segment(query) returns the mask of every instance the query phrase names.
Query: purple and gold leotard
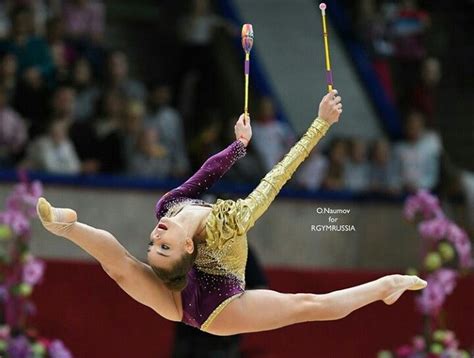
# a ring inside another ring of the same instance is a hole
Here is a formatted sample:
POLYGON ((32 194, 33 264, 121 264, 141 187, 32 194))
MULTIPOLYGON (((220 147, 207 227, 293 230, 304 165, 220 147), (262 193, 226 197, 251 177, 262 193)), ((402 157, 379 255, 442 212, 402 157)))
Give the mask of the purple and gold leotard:
POLYGON ((245 269, 247 258, 247 232, 267 209, 280 190, 326 132, 329 126, 326 121, 316 118, 307 132, 293 147, 290 151, 263 179, 247 198, 234 201, 219 199, 212 205, 196 198, 209 188, 229 170, 236 160, 244 156, 246 152, 245 147, 240 141, 235 141, 224 150, 208 159, 194 175, 183 184, 167 193, 158 202, 155 209, 157 220, 164 216, 175 216, 184 206, 191 205, 208 206, 212 208, 206 223, 206 240, 197 246, 198 252, 194 266, 188 274, 188 284, 181 294, 183 313, 182 322, 200 329, 206 331, 217 315, 233 300, 239 297, 245 290, 245 269))

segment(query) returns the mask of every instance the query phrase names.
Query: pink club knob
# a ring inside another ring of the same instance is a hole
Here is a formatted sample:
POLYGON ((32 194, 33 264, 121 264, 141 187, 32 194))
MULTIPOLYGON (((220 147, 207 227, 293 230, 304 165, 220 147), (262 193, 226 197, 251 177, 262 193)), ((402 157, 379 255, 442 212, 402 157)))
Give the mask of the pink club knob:
POLYGON ((254 39, 254 35, 253 28, 251 24, 244 24, 242 28, 241 39, 242 37, 242 46, 244 50, 246 53, 250 53, 250 52, 252 48, 254 39))

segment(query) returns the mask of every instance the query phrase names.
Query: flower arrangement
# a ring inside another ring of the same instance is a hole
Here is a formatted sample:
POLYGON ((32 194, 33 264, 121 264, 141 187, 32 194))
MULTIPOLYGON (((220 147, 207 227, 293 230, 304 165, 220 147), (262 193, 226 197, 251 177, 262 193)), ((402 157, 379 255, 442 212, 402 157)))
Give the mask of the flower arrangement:
POLYGON ((45 263, 41 260, 34 257, 29 250, 29 244, 31 237, 31 220, 36 217, 35 205, 42 192, 42 184, 36 181, 29 184, 24 175, 21 183, 16 185, 6 200, 6 209, 0 213, 0 357, 19 358, 72 358, 72 355, 60 340, 49 340, 39 336, 35 329, 28 326, 28 318, 35 313, 35 307, 30 298, 34 286, 41 282, 45 269, 45 263))
MULTIPOLYGON (((389 351, 380 351, 378 358, 433 358, 437 357, 444 358, 467 358, 471 356, 467 351, 458 349, 459 344, 453 331, 441 329, 440 316, 445 299, 454 291, 459 276, 473 267, 473 261, 471 253, 471 243, 467 233, 452 221, 444 214, 437 197, 426 191, 422 190, 407 199, 404 206, 404 215, 407 220, 417 225, 418 232, 422 240, 422 270, 427 273, 426 278, 428 285, 415 300, 418 311, 423 314, 426 322, 424 335, 414 337, 411 343, 400 347, 393 352, 389 351)), ((416 273, 415 269, 410 269, 410 273, 416 273)))

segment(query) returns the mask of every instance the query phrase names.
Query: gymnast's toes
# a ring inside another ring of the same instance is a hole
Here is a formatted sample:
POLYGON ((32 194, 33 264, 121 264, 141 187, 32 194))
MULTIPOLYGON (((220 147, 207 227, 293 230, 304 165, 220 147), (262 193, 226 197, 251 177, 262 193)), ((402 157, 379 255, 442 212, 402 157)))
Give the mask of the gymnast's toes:
POLYGON ((37 211, 40 218, 43 223, 72 223, 77 221, 77 214, 74 210, 70 209, 62 208, 55 208, 45 199, 41 197, 38 201, 37 206, 37 211))
POLYGON ((412 282, 411 286, 408 288, 411 290, 419 290, 425 288, 427 285, 427 281, 423 280, 420 278, 416 276, 407 276, 405 277, 411 278, 412 282))
POLYGON ((392 275, 385 278, 386 283, 383 298, 384 303, 390 305, 396 302, 403 293, 407 290, 419 290, 424 288, 427 286, 427 282, 423 280, 416 276, 406 275, 392 275))
POLYGON ((53 218, 52 217, 52 208, 50 204, 45 198, 41 197, 40 197, 37 203, 37 212, 39 217, 41 221, 46 222, 52 222, 53 218))

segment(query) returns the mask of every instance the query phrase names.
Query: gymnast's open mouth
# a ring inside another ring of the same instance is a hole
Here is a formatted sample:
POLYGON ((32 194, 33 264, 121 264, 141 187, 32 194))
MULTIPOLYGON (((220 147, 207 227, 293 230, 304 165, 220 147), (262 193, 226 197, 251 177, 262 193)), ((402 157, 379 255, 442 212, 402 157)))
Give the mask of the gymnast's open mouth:
POLYGON ((162 223, 159 223, 158 226, 158 228, 163 230, 167 230, 167 226, 162 223))

